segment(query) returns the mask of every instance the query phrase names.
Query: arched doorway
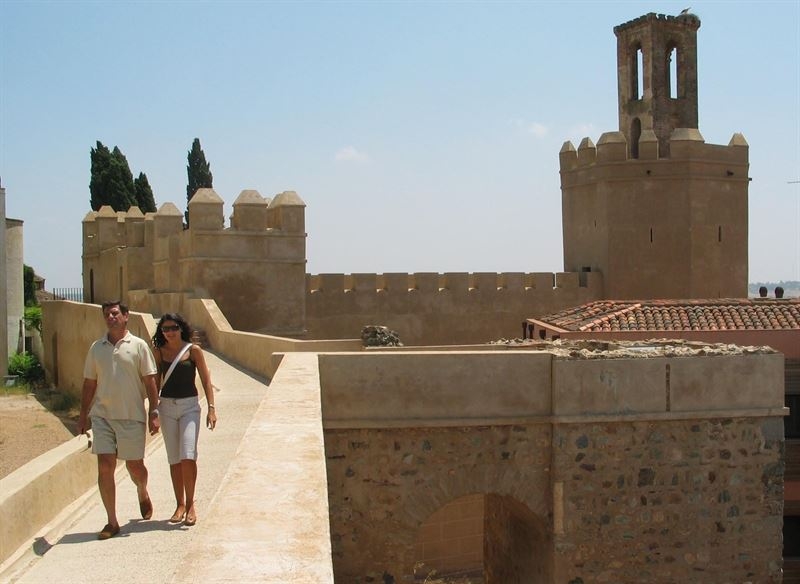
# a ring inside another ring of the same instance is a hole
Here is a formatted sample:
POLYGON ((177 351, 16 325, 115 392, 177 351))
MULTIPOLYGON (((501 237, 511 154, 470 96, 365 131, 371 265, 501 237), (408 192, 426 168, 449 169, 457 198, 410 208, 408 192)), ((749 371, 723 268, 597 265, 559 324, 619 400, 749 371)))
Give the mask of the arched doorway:
POLYGON ((444 505, 429 516, 419 527, 414 548, 415 553, 414 582, 432 584, 550 584, 552 576, 552 547, 550 533, 546 523, 524 504, 510 496, 478 493, 462 496, 444 505))

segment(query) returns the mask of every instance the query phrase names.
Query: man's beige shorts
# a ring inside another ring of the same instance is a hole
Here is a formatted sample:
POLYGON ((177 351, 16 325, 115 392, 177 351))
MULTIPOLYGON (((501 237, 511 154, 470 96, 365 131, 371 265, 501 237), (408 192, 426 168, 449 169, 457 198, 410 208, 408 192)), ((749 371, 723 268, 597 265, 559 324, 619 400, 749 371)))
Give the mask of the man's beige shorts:
POLYGON ((146 427, 145 423, 133 420, 109 420, 99 417, 91 416, 93 436, 92 441, 92 453, 97 454, 116 454, 118 459, 127 460, 140 460, 144 458, 146 435, 146 427))

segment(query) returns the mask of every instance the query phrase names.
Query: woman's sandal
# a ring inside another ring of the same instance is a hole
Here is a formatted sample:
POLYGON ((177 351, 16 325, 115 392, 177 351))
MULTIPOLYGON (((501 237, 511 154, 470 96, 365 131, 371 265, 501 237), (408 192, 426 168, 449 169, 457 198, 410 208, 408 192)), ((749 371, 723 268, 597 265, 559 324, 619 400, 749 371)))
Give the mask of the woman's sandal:
POLYGON ((178 507, 168 521, 170 523, 179 523, 183 521, 186 514, 185 510, 181 511, 181 507, 178 507))
POLYGON ((184 521, 184 526, 193 526, 196 524, 197 518, 193 507, 186 513, 186 517, 184 521))

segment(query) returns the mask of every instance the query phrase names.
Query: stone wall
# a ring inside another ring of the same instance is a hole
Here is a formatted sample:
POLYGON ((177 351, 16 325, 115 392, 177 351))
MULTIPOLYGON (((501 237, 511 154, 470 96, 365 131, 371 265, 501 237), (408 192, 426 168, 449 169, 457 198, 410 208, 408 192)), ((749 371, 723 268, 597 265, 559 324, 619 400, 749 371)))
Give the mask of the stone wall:
POLYGON ((402 342, 408 345, 479 344, 503 338, 522 337, 522 321, 534 315, 543 315, 604 297, 602 273, 452 273, 322 274, 307 276, 306 307, 307 334, 310 339, 357 337, 364 325, 384 325, 398 332, 402 342))
MULTIPOLYGON (((465 497, 484 495, 483 574, 487 582, 514 584, 613 582, 674 582, 780 582, 784 466, 782 356, 770 350, 706 346, 678 352, 667 343, 650 342, 611 351, 592 350, 592 344, 557 344, 546 350, 479 352, 388 351, 319 356, 335 578, 347 582, 401 582, 425 576, 415 571, 427 558, 418 545, 440 512, 465 497)), ((452 572, 475 570, 472 558, 462 558, 463 565, 443 564, 452 572)), ((449 534, 450 547, 461 546, 458 536, 449 534)))
MULTIPOLYGON (((325 437, 334 574, 337 582, 404 582, 424 558, 417 556, 418 531, 425 520, 447 504, 467 495, 493 493, 518 501, 544 524, 549 512, 550 429, 548 425, 496 425, 477 427, 408 428, 325 430, 325 437)), ((474 568, 473 557, 461 567, 474 568)), ((541 551, 541 559, 546 564, 549 552, 541 551)), ((450 545, 459 545, 457 538, 451 538, 450 545)), ((449 571, 458 567, 453 564, 446 564, 449 571)))
POLYGON ((553 482, 563 484, 563 524, 556 527, 555 554, 557 582, 637 582, 660 583, 683 582, 781 582, 781 533, 783 501, 783 430, 780 418, 716 418, 675 421, 560 425, 555 428, 553 439, 553 482))

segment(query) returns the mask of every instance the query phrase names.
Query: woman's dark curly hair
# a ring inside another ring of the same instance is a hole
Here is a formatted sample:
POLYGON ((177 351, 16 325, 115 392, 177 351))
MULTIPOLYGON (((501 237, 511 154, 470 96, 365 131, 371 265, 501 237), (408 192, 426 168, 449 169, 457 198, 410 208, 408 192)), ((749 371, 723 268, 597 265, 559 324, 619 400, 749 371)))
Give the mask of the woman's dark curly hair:
POLYGON ((185 342, 191 342, 191 336, 192 332, 189 324, 180 314, 174 313, 164 313, 161 317, 158 323, 155 334, 152 339, 154 347, 163 347, 167 342, 161 329, 162 326, 165 321, 173 321, 181 328, 181 339, 185 342))

